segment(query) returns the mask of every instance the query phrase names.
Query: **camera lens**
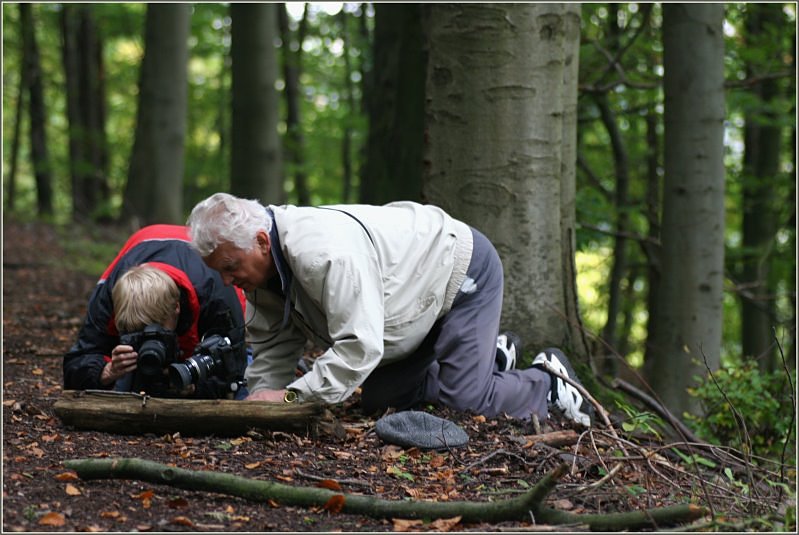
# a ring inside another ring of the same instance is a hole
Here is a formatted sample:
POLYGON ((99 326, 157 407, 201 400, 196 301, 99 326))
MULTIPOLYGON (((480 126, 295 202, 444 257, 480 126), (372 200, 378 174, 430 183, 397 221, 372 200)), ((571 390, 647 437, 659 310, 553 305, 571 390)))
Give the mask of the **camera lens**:
POLYGON ((138 366, 139 370, 145 375, 150 376, 158 375, 165 366, 167 362, 167 348, 163 343, 157 340, 148 340, 143 343, 139 349, 138 366))
POLYGON ((215 364, 214 359, 209 355, 198 355, 192 357, 181 363, 174 363, 170 365, 169 370, 170 381, 173 387, 184 388, 194 383, 198 383, 203 381, 212 374, 215 364))

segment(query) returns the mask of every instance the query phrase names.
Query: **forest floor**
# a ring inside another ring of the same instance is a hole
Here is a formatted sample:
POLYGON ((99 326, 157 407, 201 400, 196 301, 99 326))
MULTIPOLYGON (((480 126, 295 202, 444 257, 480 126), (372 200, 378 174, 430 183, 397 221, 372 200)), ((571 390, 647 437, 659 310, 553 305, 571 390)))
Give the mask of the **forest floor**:
MULTIPOLYGON (((199 492, 133 480, 82 480, 62 463, 68 459, 134 457, 194 470, 209 470, 295 486, 315 487, 325 480, 337 481, 343 492, 399 501, 415 500, 488 502, 516 498, 561 463, 569 470, 546 498, 546 506, 576 515, 626 512, 690 502, 708 508, 713 513, 682 527, 691 530, 779 530, 788 498, 782 494, 783 486, 766 484, 780 479, 779 470, 722 462, 713 456, 729 453, 725 448, 698 449, 626 433, 616 426, 598 425, 589 432, 554 433, 569 430, 565 423, 551 417, 538 435, 526 424, 507 418, 490 419, 433 408, 428 411, 456 422, 469 434, 468 446, 439 451, 402 448, 382 442, 374 432, 375 420, 360 413, 357 395, 346 403, 330 408, 342 433, 290 433, 256 429, 242 436, 120 435, 65 427, 52 410, 62 391, 62 355, 72 345, 84 317, 86 302, 97 278, 74 270, 55 229, 42 223, 21 223, 3 218, 3 465, 2 531, 123 531, 282 532, 493 531, 586 531, 586 524, 579 522, 556 526, 538 525, 532 515, 501 522, 462 522, 459 517, 421 520, 375 518, 334 512, 334 508, 285 506, 275 501, 259 503, 219 493, 199 492), (693 452, 707 462, 687 464, 684 459, 693 452), (545 444, 538 437, 573 437, 545 444)), ((667 527, 651 525, 647 530, 667 527)))

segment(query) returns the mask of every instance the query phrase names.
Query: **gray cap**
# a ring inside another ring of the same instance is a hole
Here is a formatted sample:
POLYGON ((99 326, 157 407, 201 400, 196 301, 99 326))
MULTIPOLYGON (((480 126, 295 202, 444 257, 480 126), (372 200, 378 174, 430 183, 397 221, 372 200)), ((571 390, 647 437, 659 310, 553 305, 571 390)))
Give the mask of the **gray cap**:
POLYGON ((426 449, 443 449, 467 445, 469 437, 463 429, 451 421, 420 411, 404 411, 382 417, 376 423, 376 431, 379 437, 386 442, 406 447, 416 447, 426 449))

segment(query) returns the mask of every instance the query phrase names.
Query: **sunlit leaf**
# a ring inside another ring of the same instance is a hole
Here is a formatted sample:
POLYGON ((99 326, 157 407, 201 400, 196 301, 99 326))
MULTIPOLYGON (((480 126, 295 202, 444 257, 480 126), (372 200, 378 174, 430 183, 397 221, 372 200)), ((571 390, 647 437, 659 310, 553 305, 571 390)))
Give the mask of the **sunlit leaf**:
POLYGON ((56 479, 60 481, 74 481, 79 479, 79 477, 76 472, 71 471, 69 472, 64 472, 59 474, 55 476, 56 479))
POLYGON ((70 483, 69 482, 66 486, 65 491, 67 495, 74 496, 78 496, 82 494, 80 490, 76 487, 70 483))
POLYGON ((50 512, 40 517, 38 524, 43 525, 49 526, 58 527, 64 526, 66 522, 63 514, 55 512, 50 512))

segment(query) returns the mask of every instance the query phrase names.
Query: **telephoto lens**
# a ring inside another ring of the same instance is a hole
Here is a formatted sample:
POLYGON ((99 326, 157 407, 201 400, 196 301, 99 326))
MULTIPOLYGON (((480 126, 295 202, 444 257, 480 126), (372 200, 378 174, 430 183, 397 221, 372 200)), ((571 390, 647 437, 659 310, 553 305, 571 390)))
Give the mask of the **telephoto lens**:
POLYGON ((207 377, 211 376, 215 365, 213 357, 209 355, 196 355, 181 363, 173 363, 169 368, 169 374, 171 386, 183 389, 190 385, 204 381, 207 377))

